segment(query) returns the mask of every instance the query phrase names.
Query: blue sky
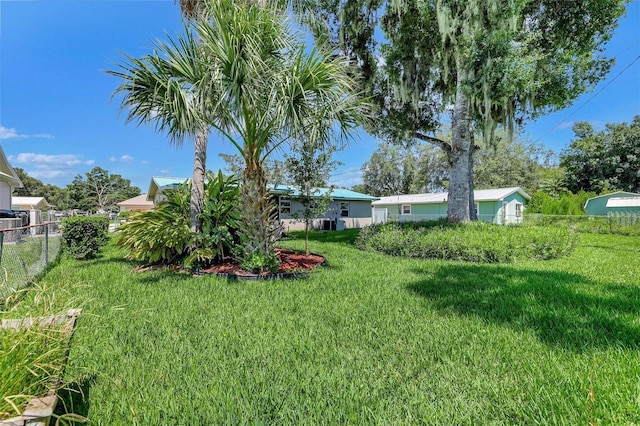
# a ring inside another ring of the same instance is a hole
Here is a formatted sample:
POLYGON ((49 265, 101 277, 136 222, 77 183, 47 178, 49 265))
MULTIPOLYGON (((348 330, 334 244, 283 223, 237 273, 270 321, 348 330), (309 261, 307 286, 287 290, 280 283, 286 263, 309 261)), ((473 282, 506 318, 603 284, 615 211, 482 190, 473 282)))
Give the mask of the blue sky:
MULTIPOLYGON (((45 182, 60 186, 68 185, 77 174, 83 174, 96 166, 122 175, 145 192, 152 176, 190 177, 192 168, 193 148, 189 140, 180 148, 171 146, 166 135, 156 133, 151 126, 138 127, 125 123, 117 100, 111 101, 111 95, 119 81, 105 73, 104 69, 113 69, 122 52, 138 57, 150 52, 152 40, 179 32, 182 27, 179 9, 172 0, 73 0, 47 0, 25 1, 0 0, 0 143, 13 166, 23 168, 28 174, 45 182)), ((571 125, 577 121, 590 121, 597 129, 609 122, 628 122, 640 112, 640 1, 633 0, 607 48, 607 54, 616 57, 616 65, 605 79, 592 92, 584 94, 569 108, 546 116, 526 125, 524 134, 556 151, 566 148, 573 136, 571 125)), ((361 182, 360 168, 376 148, 378 141, 363 133, 336 158, 344 164, 334 172, 333 183, 347 187, 361 182)), ((233 153, 233 148, 214 135, 209 142, 207 165, 212 171, 225 166, 218 156, 219 152, 233 153)))

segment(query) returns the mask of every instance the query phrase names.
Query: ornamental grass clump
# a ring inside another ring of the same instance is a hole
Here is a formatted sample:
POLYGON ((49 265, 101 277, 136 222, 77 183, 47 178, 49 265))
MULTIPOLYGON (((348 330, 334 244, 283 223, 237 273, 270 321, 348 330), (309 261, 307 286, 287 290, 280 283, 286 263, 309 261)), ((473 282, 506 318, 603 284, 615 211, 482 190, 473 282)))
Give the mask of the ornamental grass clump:
POLYGON ((0 329, 0 420, 20 415, 30 399, 43 395, 59 386, 56 382, 64 365, 67 339, 60 326, 47 328, 33 327, 20 330, 0 329))
POLYGON ((71 310, 83 305, 82 301, 65 288, 61 288, 58 283, 38 283, 31 288, 23 290, 13 296, 11 302, 6 304, 0 312, 1 325, 0 330, 0 421, 21 415, 30 400, 36 397, 42 397, 49 393, 57 392, 65 385, 62 376, 67 360, 73 326, 67 321, 59 322, 52 319, 56 317, 68 317, 71 310))
POLYGON ((442 220, 417 223, 393 223, 373 225, 363 229, 356 240, 356 245, 363 250, 381 252, 389 255, 416 258, 452 260, 489 263, 510 262, 520 259, 535 259, 546 260, 568 255, 572 252, 577 242, 576 234, 570 229, 547 227, 505 226, 479 222, 449 224, 442 220))

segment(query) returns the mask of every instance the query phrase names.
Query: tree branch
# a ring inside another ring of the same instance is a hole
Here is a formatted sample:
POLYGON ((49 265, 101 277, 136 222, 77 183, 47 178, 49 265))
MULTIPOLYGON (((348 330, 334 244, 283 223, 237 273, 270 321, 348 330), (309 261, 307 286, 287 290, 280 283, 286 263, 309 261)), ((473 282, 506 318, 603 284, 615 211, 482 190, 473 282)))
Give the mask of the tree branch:
POLYGON ((418 139, 435 145, 439 147, 445 151, 447 153, 451 151, 451 147, 450 144, 443 140, 423 134, 419 132, 415 132, 414 136, 418 139))

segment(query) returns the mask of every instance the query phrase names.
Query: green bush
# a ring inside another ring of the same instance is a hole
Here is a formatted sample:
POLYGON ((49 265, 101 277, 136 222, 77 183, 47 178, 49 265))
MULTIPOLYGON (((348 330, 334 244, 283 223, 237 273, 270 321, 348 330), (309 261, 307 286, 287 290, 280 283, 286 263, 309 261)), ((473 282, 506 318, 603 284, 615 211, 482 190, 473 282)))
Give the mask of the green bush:
POLYGON ((530 201, 528 202, 526 212, 529 213, 540 213, 546 215, 584 215, 584 205, 588 199, 597 195, 597 193, 581 191, 575 194, 571 193, 567 193, 554 197, 542 191, 536 191, 532 196, 530 201))
POLYGON ((203 233, 194 233, 189 228, 190 186, 186 185, 163 192, 167 199, 152 210, 134 213, 129 218, 128 222, 120 226, 116 244, 128 250, 127 258, 148 263, 181 264, 187 267, 200 266, 230 256, 231 250, 237 241, 237 226, 239 215, 237 210, 238 200, 238 186, 234 177, 225 178, 220 171, 217 175, 210 175, 205 186, 205 207, 202 215, 203 233))
POLYGON ((119 219, 124 220, 128 220, 135 215, 136 211, 126 210, 128 211, 120 211, 118 215, 119 219))
POLYGON ((565 256, 571 253, 577 242, 576 234, 569 228, 496 225, 483 222, 449 224, 445 220, 414 223, 393 223, 373 225, 362 229, 355 244, 363 250, 380 252, 391 255, 416 258, 457 260, 488 263, 509 262, 519 259, 549 259, 565 256))
POLYGON ((96 257, 99 251, 107 242, 108 230, 109 222, 108 218, 100 216, 93 216, 89 217, 83 216, 65 218, 62 221, 62 242, 63 252, 67 253, 77 259, 90 259, 96 257))
POLYGON ((245 257, 241 259, 240 266, 245 270, 249 272, 256 273, 260 273, 266 271, 274 273, 278 271, 279 267, 279 261, 275 253, 268 255, 266 255, 260 252, 255 252, 253 255, 245 257))

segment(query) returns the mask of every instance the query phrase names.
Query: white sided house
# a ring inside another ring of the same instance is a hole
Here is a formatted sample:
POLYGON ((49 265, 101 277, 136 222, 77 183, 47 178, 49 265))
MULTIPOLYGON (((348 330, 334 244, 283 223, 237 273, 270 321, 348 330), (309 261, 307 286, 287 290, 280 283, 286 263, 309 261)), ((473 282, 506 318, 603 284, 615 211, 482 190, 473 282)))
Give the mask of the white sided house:
MULTIPOLYGON (((28 212, 29 220, 26 222, 30 225, 38 225, 42 223, 46 220, 43 216, 43 211, 47 211, 51 209, 51 206, 44 197, 30 197, 12 196, 12 210, 22 210, 28 212)), ((33 233, 42 231, 42 229, 32 229, 33 233)))
POLYGON ((23 185, 17 174, 8 162, 1 145, 0 148, 0 209, 12 209, 12 192, 18 188, 23 188, 23 185))
POLYGON ((142 194, 137 196, 120 202, 116 204, 119 208, 121 212, 126 211, 144 211, 148 210, 153 209, 154 205, 154 201, 148 200, 147 194, 142 194))
MULTIPOLYGON (((1 146, 0 147, 0 209, 5 210, 12 210, 12 192, 17 188, 23 188, 23 184, 8 161, 1 146)), ((13 217, 0 217, 0 229, 8 229, 17 228, 22 226, 22 219, 13 217)))
POLYGON ((12 196, 12 208, 15 210, 37 210, 41 211, 50 210, 51 206, 44 197, 30 197, 12 196))
MULTIPOLYGON (((390 221, 418 221, 438 219, 447 217, 448 203, 448 192, 440 193, 412 194, 383 197, 372 203, 374 220, 376 223, 390 221)), ((526 192, 519 187, 478 190, 474 190, 475 209, 478 219, 488 222, 499 224, 505 224, 522 223, 524 208, 530 197, 526 192)))

